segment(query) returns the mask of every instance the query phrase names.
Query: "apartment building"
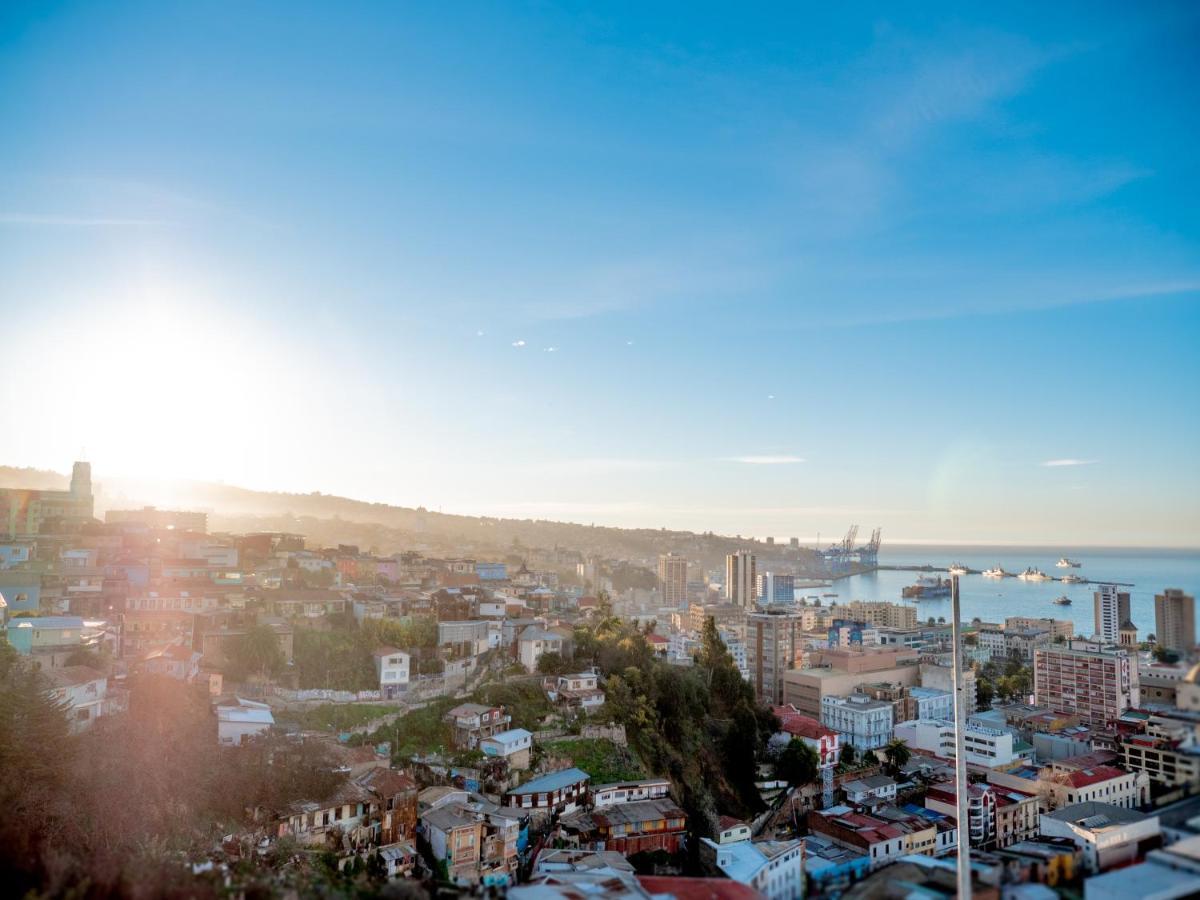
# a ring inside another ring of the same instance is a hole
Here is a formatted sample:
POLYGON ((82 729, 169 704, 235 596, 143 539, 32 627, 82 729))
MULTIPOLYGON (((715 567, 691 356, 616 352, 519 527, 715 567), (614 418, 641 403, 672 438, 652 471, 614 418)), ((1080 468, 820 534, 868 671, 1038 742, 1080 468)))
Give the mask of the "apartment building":
POLYGON ((821 723, 840 734, 843 741, 852 745, 860 752, 882 748, 893 737, 893 704, 887 701, 876 700, 862 694, 856 694, 846 697, 827 696, 822 698, 821 723))
MULTIPOLYGON (((964 747, 967 764, 988 768, 1006 768, 1024 760, 1031 760, 1033 756, 1032 746, 1022 742, 1006 730, 967 725, 964 735, 964 747)), ((948 759, 956 757, 955 730, 953 721, 945 719, 906 721, 895 725, 895 736, 914 749, 948 759)))
POLYGON ((750 681, 760 702, 777 705, 783 702, 785 672, 796 669, 803 660, 804 637, 799 617, 789 606, 767 606, 749 614, 746 619, 746 660, 750 675, 750 681))
POLYGON ((1169 588, 1162 593, 1155 596, 1155 637, 1159 645, 1175 652, 1184 653, 1196 645, 1195 597, 1185 594, 1181 589, 1169 588))
POLYGON ((672 608, 681 608, 687 605, 687 559, 679 555, 669 553, 660 555, 658 561, 658 583, 662 606, 672 608))
POLYGON ((742 550, 726 556, 725 598, 728 602, 749 609, 754 607, 757 597, 757 584, 756 557, 751 551, 742 550))
POLYGON ((1133 651, 1111 644, 1075 639, 1060 645, 1050 645, 1036 649, 1034 659, 1034 686, 1036 703, 1055 711, 1076 714, 1085 725, 1102 726, 1112 723, 1126 710, 1139 704, 1140 700, 1137 661, 1133 651))
MULTIPOLYGON (((1038 795, 996 785, 969 784, 968 817, 969 840, 972 847, 987 849, 999 849, 1038 835, 1039 820, 1038 795)), ((955 784, 948 782, 929 787, 925 800, 926 808, 950 817, 957 817, 957 797, 955 784)))
POLYGON ((908 648, 898 647, 853 649, 824 649, 810 652, 807 656, 809 667, 784 673, 783 704, 795 706, 798 711, 808 716, 819 719, 822 715, 822 699, 826 696, 849 696, 865 685, 876 682, 897 683, 909 687, 919 684, 920 670, 916 664, 918 655, 908 648))

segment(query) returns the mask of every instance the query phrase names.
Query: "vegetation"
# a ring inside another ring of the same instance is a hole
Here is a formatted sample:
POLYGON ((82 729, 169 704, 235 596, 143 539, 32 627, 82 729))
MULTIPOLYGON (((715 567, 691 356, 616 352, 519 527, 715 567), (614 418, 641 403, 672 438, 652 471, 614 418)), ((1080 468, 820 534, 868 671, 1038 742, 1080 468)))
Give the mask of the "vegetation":
POLYGON ((1032 668, 1015 659, 1004 661, 991 661, 979 667, 976 673, 977 699, 980 706, 990 706, 995 699, 1010 700, 1021 700, 1029 695, 1033 689, 1033 675, 1032 668))
POLYGON ((268 624, 257 624, 248 629, 246 633, 234 639, 229 649, 226 673, 233 681, 244 681, 253 675, 264 681, 279 676, 287 663, 275 632, 268 624))
POLYGON ((648 774, 634 755, 629 749, 621 747, 606 739, 594 739, 575 738, 552 741, 544 745, 546 750, 555 754, 570 757, 575 765, 591 776, 593 784, 598 784, 646 778, 648 774))
POLYGON ((898 738, 894 738, 885 746, 884 751, 888 770, 893 776, 898 775, 903 766, 911 759, 911 752, 906 743, 898 738))
POLYGON ((808 744, 799 738, 792 738, 781 754, 776 764, 776 777, 786 779, 789 785, 796 786, 810 784, 818 779, 820 760, 815 750, 808 744))
POLYGON ((475 694, 478 702, 493 706, 504 706, 512 718, 511 728, 524 728, 530 731, 536 731, 546 727, 543 723, 546 718, 554 713, 554 708, 542 688, 540 681, 525 680, 503 683, 499 682, 486 685, 475 694))
POLYGON ((293 722, 303 729, 310 730, 324 730, 332 732, 344 732, 366 724, 396 711, 394 707, 372 704, 336 704, 330 703, 302 710, 289 710, 278 713, 276 717, 279 721, 293 722))

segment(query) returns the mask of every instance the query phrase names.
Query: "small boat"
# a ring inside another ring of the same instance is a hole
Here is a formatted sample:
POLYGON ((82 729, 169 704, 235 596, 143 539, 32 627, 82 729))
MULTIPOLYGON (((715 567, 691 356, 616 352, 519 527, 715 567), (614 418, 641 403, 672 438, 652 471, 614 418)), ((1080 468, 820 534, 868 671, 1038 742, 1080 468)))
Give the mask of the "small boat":
POLYGON ((997 565, 996 567, 983 571, 982 575, 985 577, 994 578, 1002 578, 1008 576, 1008 574, 1001 566, 997 565))
POLYGON ((1086 583, 1087 579, 1074 573, 1065 575, 1060 579, 1062 583, 1073 584, 1077 584, 1086 583))
POLYGON ((821 597, 828 598, 834 598, 838 597, 838 593, 826 593, 821 595, 823 596, 821 597))
POLYGON ((1077 561, 1072 560, 1066 557, 1061 557, 1055 565, 1060 568, 1079 568, 1082 564, 1077 561))
POLYGON ((968 574, 969 570, 968 567, 960 563, 952 563, 948 570, 951 575, 963 575, 968 574))
POLYGON ((1071 605, 1072 601, 1069 597, 1063 595, 1052 601, 1054 604, 1062 606, 1071 605))
POLYGON ((915 600, 943 598, 949 596, 951 592, 951 580, 939 578, 919 577, 917 583, 906 587, 902 589, 902 598, 915 600))
POLYGON ((1020 580, 1032 581, 1043 581, 1051 579, 1048 575, 1039 569, 1032 567, 1028 567, 1017 576, 1020 580))

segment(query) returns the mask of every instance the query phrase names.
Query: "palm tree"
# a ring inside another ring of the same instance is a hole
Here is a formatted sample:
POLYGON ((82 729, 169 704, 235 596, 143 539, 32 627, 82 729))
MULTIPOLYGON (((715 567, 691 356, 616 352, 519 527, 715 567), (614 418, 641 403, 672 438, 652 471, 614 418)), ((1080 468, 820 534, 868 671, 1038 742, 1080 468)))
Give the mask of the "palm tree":
POLYGON ((904 741, 897 738, 890 741, 884 748, 884 754, 887 760, 887 764, 893 775, 898 774, 900 770, 911 758, 911 752, 904 741))

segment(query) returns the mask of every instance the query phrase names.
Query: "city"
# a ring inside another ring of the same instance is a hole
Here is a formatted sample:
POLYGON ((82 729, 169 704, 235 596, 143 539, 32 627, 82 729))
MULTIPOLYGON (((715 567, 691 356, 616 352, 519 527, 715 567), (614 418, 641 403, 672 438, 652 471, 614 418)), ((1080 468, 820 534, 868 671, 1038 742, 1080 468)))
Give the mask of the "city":
MULTIPOLYGON (((314 546, 301 533, 210 531, 208 512, 147 507, 97 511, 89 462, 76 462, 64 489, 0 489, 0 583, 7 794, 23 813, 5 820, 22 834, 28 856, 7 860, 15 886, 57 892, 85 876, 156 892, 386 892, 400 884, 432 893, 506 890, 510 897, 582 896, 879 897, 899 879, 928 896, 953 896, 960 845, 952 629, 943 616, 922 621, 917 601, 840 600, 841 580, 879 565, 881 533, 856 549, 852 535, 823 551, 768 539, 707 560, 674 551, 618 560, 577 546, 493 546, 468 538, 449 556, 446 538, 415 538, 404 547, 314 546), (52 766, 31 767, 50 740, 59 750, 52 766), (138 802, 130 807, 119 796, 136 783, 138 802)), ((1077 634, 1072 620, 1019 616, 962 623, 963 750, 971 892, 982 897, 1055 889, 1094 897, 1185 896, 1200 887, 1200 660, 1193 596, 1166 586, 1155 595, 1153 634, 1138 642, 1126 591, 1107 583, 1094 589, 1094 634, 1077 634)))
POLYGON ((0 698, 0 896, 44 900, 1200 900, 1200 115, 1200 3, 707 2, 192 0, 0 1, 0 698))

